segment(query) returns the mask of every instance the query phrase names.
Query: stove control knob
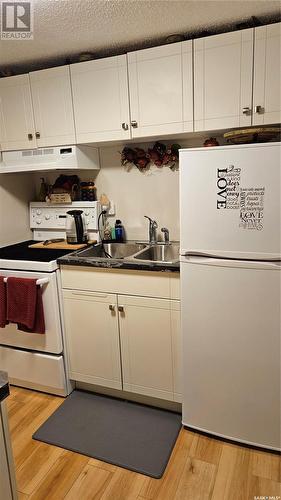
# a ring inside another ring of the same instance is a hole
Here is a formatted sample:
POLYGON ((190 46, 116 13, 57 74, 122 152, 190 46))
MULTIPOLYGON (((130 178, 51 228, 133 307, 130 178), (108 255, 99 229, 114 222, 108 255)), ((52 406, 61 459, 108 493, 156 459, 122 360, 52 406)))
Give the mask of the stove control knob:
POLYGON ((87 211, 86 213, 85 211, 85 216, 89 216, 89 211, 87 211))
POLYGON ((36 212, 37 215, 41 215, 41 210, 38 209, 36 212))
POLYGON ((36 224, 40 225, 42 221, 41 219, 36 219, 36 224))
POLYGON ((90 223, 89 219, 86 219, 86 225, 89 225, 89 221, 90 223))
POLYGON ((45 214, 45 219, 48 220, 50 220, 50 216, 48 213, 46 216, 45 214))

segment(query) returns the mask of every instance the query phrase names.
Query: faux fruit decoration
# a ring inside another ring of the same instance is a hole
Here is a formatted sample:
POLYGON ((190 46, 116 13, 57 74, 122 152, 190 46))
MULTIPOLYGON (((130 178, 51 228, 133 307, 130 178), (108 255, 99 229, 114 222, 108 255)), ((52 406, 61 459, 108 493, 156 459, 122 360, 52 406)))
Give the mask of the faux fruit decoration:
POLYGON ((206 139, 203 145, 204 147, 208 147, 219 146, 219 143, 215 137, 211 137, 207 139, 206 139))
POLYGON ((149 148, 147 152, 143 149, 139 148, 134 148, 125 147, 121 154, 121 165, 133 164, 141 171, 147 170, 150 165, 154 165, 158 167, 167 166, 172 170, 175 170, 178 164, 179 156, 179 149, 182 147, 178 144, 173 144, 167 147, 164 143, 156 142, 152 148, 149 148))

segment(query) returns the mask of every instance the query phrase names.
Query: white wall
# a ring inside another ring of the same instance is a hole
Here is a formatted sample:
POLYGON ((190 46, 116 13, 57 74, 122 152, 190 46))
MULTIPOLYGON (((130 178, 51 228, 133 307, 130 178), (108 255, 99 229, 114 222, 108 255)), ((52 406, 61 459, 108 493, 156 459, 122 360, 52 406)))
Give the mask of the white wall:
POLYGON ((35 197, 35 188, 33 174, 2 174, 0 177, 0 246, 14 243, 25 240, 31 239, 31 232, 29 228, 29 216, 28 203, 35 197))
MULTIPOLYGON (((103 192, 116 204, 116 215, 109 218, 110 225, 114 225, 116 218, 121 219, 126 231, 127 239, 148 239, 148 221, 144 218, 144 214, 154 218, 158 223, 160 236, 162 239, 161 227, 166 226, 170 231, 170 240, 179 240, 179 171, 172 172, 168 167, 152 167, 146 172, 140 172, 134 165, 129 171, 120 164, 120 155, 123 145, 114 145, 100 148, 101 167, 100 171, 81 171, 77 173, 81 180, 94 180, 96 184, 98 199, 103 192)), ((212 136, 206 132, 205 136, 195 134, 187 140, 175 138, 168 143, 178 142, 183 147, 201 147, 206 137, 212 136)), ((36 174, 37 180, 36 192, 38 196, 40 185, 40 177, 44 176, 45 180, 50 184, 54 183, 60 172, 50 173, 41 173, 36 174)), ((137 146, 146 149, 155 143, 138 143, 137 146)), ((223 139, 219 134, 214 134, 222 145, 223 139)), ((137 145, 132 143, 132 147, 137 145)))
POLYGON ((169 168, 165 167, 161 168, 153 167, 147 172, 140 172, 135 166, 128 171, 120 165, 120 156, 118 148, 114 147, 101 149, 101 169, 96 178, 96 184, 99 196, 104 192, 116 205, 116 216, 110 218, 110 222, 114 223, 116 218, 121 219, 126 231, 126 235, 128 239, 148 239, 148 222, 143 215, 147 215, 155 219, 158 223, 159 229, 164 226, 170 230, 170 235, 171 239, 179 240, 179 171, 172 172, 169 168))
MULTIPOLYGON (((159 230, 164 226, 170 230, 170 240, 179 240, 179 171, 172 172, 168 167, 152 167, 146 172, 140 172, 135 166, 128 172, 120 163, 120 152, 122 146, 106 147, 100 149, 101 169, 98 173, 95 180, 98 192, 98 198, 103 191, 116 205, 116 216, 109 219, 113 224, 116 218, 121 219, 126 231, 127 239, 148 239, 148 221, 144 218, 144 214, 154 218, 158 223, 160 238, 164 235, 159 230)), ((164 144, 178 143, 183 147, 201 147, 206 137, 213 134, 195 135, 187 139, 174 138, 168 142, 163 140, 164 144)), ((137 144, 137 146, 146 149, 155 143, 137 144)), ((220 144, 224 143, 222 136, 215 134, 220 144)))

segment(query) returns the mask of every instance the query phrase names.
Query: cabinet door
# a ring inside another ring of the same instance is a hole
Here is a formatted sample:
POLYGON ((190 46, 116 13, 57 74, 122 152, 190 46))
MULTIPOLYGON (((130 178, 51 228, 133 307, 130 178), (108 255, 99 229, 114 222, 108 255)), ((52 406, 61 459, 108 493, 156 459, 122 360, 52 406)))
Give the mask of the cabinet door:
POLYGON ((71 379, 117 389, 122 389, 121 377, 120 358, 120 354, 116 295, 112 294, 77 291, 68 291, 64 290, 64 311, 66 338, 70 370, 68 375, 71 379))
POLYGON ((277 23, 266 26, 262 26, 255 29, 254 75, 253 102, 253 125, 280 123, 281 119, 281 63, 281 23, 277 23))
POLYGON ((183 364, 182 357, 182 334, 181 329, 180 306, 180 300, 171 300, 171 320, 172 340, 173 362, 173 371, 174 389, 173 387, 174 395, 174 401, 178 402, 182 402, 182 368, 183 364))
POLYGON ((173 400, 173 371, 172 348, 171 317, 170 304, 170 300, 125 296, 118 295, 119 322, 120 328, 121 350, 123 377, 123 390, 168 400, 173 400))
POLYGON ((130 138, 129 112, 128 85, 127 68, 126 55, 112 57, 70 65, 73 96, 74 111, 77 141, 80 143, 110 141, 130 138))
POLYGON ((72 98, 70 81, 69 66, 59 67, 37 71, 30 73, 30 79, 35 123, 38 148, 42 147, 73 144, 76 142, 75 135, 72 98))
POLYGON ((253 28, 240 31, 217 35, 194 40, 194 109, 195 131, 208 130, 251 125, 252 91, 253 40, 253 28))
POLYGON ((24 73, 24 75, 14 76, 0 79, 0 147, 3 151, 35 148, 36 144, 31 96, 30 88, 29 75, 24 73))
POLYGON ((185 131, 193 130, 192 74, 192 41, 184 42, 137 51, 127 54, 128 62, 130 102, 132 125, 132 137, 140 137, 178 133, 185 131), (183 77, 185 81, 183 89, 183 77))

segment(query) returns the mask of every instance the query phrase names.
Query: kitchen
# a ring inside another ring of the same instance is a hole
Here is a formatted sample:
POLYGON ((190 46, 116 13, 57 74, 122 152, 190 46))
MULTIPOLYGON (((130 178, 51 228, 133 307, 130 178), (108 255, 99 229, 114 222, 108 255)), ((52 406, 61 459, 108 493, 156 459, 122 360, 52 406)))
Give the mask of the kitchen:
POLYGON ((33 40, 1 40, 0 117, 1 162, 0 167, 0 298, 0 369, 9 375, 10 396, 6 398, 5 434, 10 424, 13 459, 8 451, 11 497, 36 498, 249 498, 280 495, 280 211, 280 6, 277 2, 225 3, 221 13, 217 2, 196 2, 79 2, 81 21, 88 27, 76 48, 70 32, 61 33, 57 23, 64 22, 73 29, 72 2, 52 2, 54 24, 45 35, 42 22, 50 13, 50 2, 34 2, 33 40), (128 35, 120 34, 119 23, 129 16, 128 35), (163 28, 150 25, 154 15, 163 17, 163 28), (31 325, 25 311, 30 308, 29 295, 33 296, 31 325), (153 16, 144 22, 139 30, 138 20, 149 12, 153 16), (67 239, 70 249, 61 240, 44 246, 43 241, 67 239), (86 238, 95 243, 83 248, 86 238), (99 34, 93 38, 92 22, 99 34), (106 28, 114 43, 106 39, 106 28), (16 287, 19 279, 25 288, 16 287))

